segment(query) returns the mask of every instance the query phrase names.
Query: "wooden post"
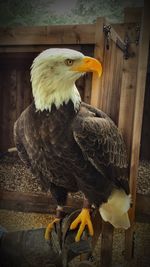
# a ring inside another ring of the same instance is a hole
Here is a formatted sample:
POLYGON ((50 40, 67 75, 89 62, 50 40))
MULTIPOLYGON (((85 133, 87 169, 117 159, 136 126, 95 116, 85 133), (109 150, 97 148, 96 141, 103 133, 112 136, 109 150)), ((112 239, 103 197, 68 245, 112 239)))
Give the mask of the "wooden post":
POLYGON ((135 54, 135 57, 124 60, 123 64, 122 73, 121 92, 120 99, 120 103, 118 121, 118 126, 122 134, 125 141, 127 147, 128 157, 128 158, 130 162, 131 154, 132 134, 133 123, 134 111, 134 106, 136 91, 136 83, 137 73, 138 53, 138 47, 134 44, 133 43, 130 47, 135 54))
MULTIPOLYGON (((109 267, 111 263, 112 257, 112 253, 113 233, 113 228, 110 224, 106 223, 106 225, 103 221, 102 233, 101 246, 101 266, 105 267, 109 267)), ((94 56, 96 58, 101 62, 103 67, 104 59, 104 53, 105 49, 104 44, 105 46, 104 34, 103 29, 104 23, 104 19, 99 18, 96 23, 95 43, 94 56)), ((91 105, 92 105, 98 108, 102 108, 100 103, 102 99, 102 86, 104 78, 103 75, 100 79, 94 74, 93 73, 92 82, 91 101, 91 105)))
POLYGON ((143 11, 141 26, 141 29, 139 45, 139 50, 137 70, 136 91, 135 99, 134 112, 133 124, 132 137, 131 153, 130 168, 130 185, 133 203, 132 209, 130 211, 130 217, 131 225, 130 229, 126 231, 125 242, 125 256, 128 260, 132 258, 133 246, 133 237, 135 217, 136 194, 136 183, 138 172, 139 159, 140 147, 140 143, 142 123, 143 111, 144 102, 145 88, 146 77, 147 69, 147 65, 149 45, 149 29, 150 23, 148 11, 149 9, 147 5, 150 3, 147 1, 143 11))
POLYGON ((112 225, 108 223, 105 223, 103 220, 102 229, 101 246, 101 267, 110 267, 112 262, 112 253, 113 237, 113 231, 114 229, 112 225))
MULTIPOLYGON (((103 66, 104 48, 104 32, 103 34, 104 19, 102 18, 98 18, 96 22, 95 29, 95 44, 94 53, 94 57, 99 60, 102 64, 103 66)), ((98 74, 93 74, 92 81, 91 101, 91 105, 97 107, 99 107, 99 101, 101 98, 101 94, 100 87, 101 89, 102 78, 100 78, 96 75, 98 74)))

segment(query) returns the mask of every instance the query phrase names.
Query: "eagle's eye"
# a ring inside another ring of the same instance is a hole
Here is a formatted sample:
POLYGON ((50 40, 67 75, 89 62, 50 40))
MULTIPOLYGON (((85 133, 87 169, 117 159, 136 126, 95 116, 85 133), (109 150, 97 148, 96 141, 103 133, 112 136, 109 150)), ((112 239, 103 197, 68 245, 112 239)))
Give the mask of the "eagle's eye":
POLYGON ((71 59, 67 59, 66 58, 65 63, 67 66, 72 66, 74 62, 75 61, 71 59))

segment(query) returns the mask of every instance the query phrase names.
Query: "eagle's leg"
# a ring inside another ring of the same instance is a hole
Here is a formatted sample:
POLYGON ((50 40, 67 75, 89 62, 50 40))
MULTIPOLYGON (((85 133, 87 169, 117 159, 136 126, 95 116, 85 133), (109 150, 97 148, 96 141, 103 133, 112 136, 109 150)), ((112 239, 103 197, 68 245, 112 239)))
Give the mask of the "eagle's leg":
POLYGON ((83 207, 80 213, 76 219, 72 222, 70 228, 71 230, 76 229, 79 224, 80 224, 79 229, 75 238, 76 243, 77 242, 80 241, 81 236, 84 230, 86 225, 87 225, 88 229, 90 235, 93 236, 94 232, 93 227, 91 220, 90 212, 91 210, 91 206, 86 198, 85 200, 84 198, 83 207))
POLYGON ((48 240, 50 239, 50 235, 53 228, 55 224, 55 223, 59 223, 61 219, 63 219, 65 215, 65 213, 62 207, 66 205, 67 197, 67 193, 68 193, 66 189, 62 187, 57 186, 53 184, 51 184, 50 189, 52 196, 56 199, 57 203, 56 214, 54 220, 50 223, 48 225, 45 232, 45 239, 48 240))

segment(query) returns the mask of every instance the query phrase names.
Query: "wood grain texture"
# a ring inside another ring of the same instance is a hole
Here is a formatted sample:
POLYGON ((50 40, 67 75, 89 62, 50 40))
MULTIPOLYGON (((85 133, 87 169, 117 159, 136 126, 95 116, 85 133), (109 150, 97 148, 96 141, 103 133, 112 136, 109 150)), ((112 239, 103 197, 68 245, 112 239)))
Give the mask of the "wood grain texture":
POLYGON ((91 88, 92 80, 92 76, 89 72, 88 74, 86 74, 85 82, 84 93, 84 97, 83 98, 86 103, 90 104, 91 98, 91 88))
POLYGON ((15 88, 16 84, 16 73, 14 69, 10 71, 2 71, 1 74, 1 112, 2 110, 1 117, 1 136, 0 145, 3 151, 4 148, 5 150, 6 145, 10 145, 10 144, 12 141, 13 136, 11 131, 10 130, 11 124, 15 116, 15 112, 16 112, 14 108, 15 107, 16 97, 14 93, 15 88))
POLYGON ((48 26, 20 27, 0 28, 0 42, 1 46, 22 45, 45 45, 52 44, 56 45, 65 44, 90 44, 94 43, 95 37, 94 31, 95 25, 93 24, 88 24, 84 25, 62 25, 48 26))
POLYGON ((136 55, 135 57, 123 61, 122 71, 121 90, 120 100, 119 107, 118 126, 122 133, 127 146, 129 160, 130 160, 131 154, 132 133, 133 121, 134 112, 134 108, 136 89, 137 70, 138 58, 138 48, 134 43, 131 47, 132 51, 134 51, 136 55))
MULTIPOLYGON (((55 214, 57 205, 56 201, 53 199, 51 195, 38 194, 28 193, 19 192, 1 191, 0 194, 0 209, 12 210, 16 211, 29 212, 41 213, 48 214, 55 214)), ((70 209, 71 211, 72 207, 73 207, 77 209, 82 207, 82 201, 81 199, 71 198, 71 196, 68 200, 67 206, 65 208, 66 211, 70 209)))
POLYGON ((111 117, 117 125, 118 119, 119 106, 120 98, 121 78, 122 72, 122 66, 123 56, 121 51, 117 48, 115 43, 111 40, 110 41, 110 47, 108 51, 105 46, 104 58, 103 69, 104 67, 104 72, 102 80, 102 84, 100 89, 101 91, 101 97, 99 100, 99 107, 111 117))
POLYGON ((112 258, 112 254, 113 238, 113 231, 114 229, 112 225, 108 223, 104 223, 103 221, 102 225, 102 229, 101 244, 101 267, 110 266, 111 266, 112 258))
MULTIPOLYGON (((104 51, 104 38, 103 29, 104 21, 106 21, 102 18, 100 18, 96 21, 95 36, 95 40, 94 57, 99 60, 102 64, 102 68, 103 67, 104 51)), ((101 98, 101 86, 103 77, 103 73, 102 72, 102 77, 99 78, 97 75, 98 74, 93 74, 92 78, 92 82, 91 99, 90 104, 94 106, 95 107, 99 107, 99 101, 101 98)))

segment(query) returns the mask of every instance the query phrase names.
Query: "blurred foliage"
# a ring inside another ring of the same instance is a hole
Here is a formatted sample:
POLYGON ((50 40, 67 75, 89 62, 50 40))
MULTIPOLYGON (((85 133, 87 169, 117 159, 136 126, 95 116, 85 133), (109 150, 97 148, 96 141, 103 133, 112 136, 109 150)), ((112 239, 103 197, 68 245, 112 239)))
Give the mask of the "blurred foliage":
POLYGON ((109 21, 114 22, 119 22, 123 21, 124 9, 126 7, 130 7, 143 6, 143 0, 104 0, 95 0, 91 1, 83 0, 77 0, 76 7, 73 12, 75 14, 74 15, 78 16, 79 21, 81 22, 83 21, 83 17, 87 24, 95 21, 97 17, 106 17, 109 21))
POLYGON ((64 15, 57 13, 52 10, 52 4, 56 1, 54 0, 4 0, 0 0, 0 25, 3 26, 31 25, 37 25, 60 24, 72 24, 91 23, 95 21, 97 17, 105 16, 111 21, 115 22, 123 20, 123 10, 125 6, 133 7, 142 5, 143 0, 125 0, 127 1, 121 0, 95 0, 91 1, 87 0, 76 0, 76 4, 74 9, 67 11, 64 15))
POLYGON ((51 12, 51 5, 53 1, 54 0, 31 0, 33 1, 27 0, 0 0, 0 25, 8 25, 6 26, 13 25, 41 25, 49 23, 51 23, 51 21, 55 20, 57 16, 51 12))

